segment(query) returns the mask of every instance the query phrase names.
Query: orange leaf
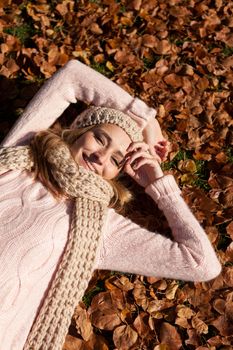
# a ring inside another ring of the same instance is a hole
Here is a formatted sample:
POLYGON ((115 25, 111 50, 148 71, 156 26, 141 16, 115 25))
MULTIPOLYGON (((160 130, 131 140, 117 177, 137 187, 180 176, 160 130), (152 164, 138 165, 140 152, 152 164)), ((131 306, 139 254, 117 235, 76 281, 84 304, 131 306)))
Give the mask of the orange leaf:
POLYGON ((97 34, 98 35, 103 33, 102 29, 100 27, 97 23, 91 23, 90 27, 90 31, 94 34, 97 34))
POLYGON ((183 83, 182 81, 182 77, 179 76, 173 73, 171 73, 164 77, 164 81, 167 82, 165 83, 175 88, 181 87, 183 83))

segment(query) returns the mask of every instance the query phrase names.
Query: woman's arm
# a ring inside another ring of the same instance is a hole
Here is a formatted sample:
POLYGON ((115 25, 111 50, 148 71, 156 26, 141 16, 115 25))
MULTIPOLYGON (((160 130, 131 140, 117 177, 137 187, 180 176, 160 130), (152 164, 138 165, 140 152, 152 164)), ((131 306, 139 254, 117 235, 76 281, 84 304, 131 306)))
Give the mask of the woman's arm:
POLYGON ((218 260, 209 240, 204 231, 180 195, 180 191, 172 175, 168 175, 159 179, 146 188, 146 192, 153 198, 165 215, 172 230, 173 240, 165 237, 156 232, 152 232, 142 228, 130 220, 125 218, 118 214, 112 209, 110 209, 105 226, 103 238, 96 264, 96 268, 103 269, 108 269, 144 275, 192 281, 206 281, 215 278, 221 271, 221 266, 218 260))
POLYGON ((79 100, 98 106, 104 106, 118 109, 128 114, 137 121, 142 128, 146 125, 147 121, 155 118, 156 112, 153 108, 149 108, 144 102, 137 98, 134 98, 124 90, 116 84, 91 68, 76 60, 71 60, 63 67, 56 72, 42 87, 29 104, 22 115, 5 139, 2 146, 6 146, 24 144, 32 137, 34 133, 47 128, 51 126, 69 105, 71 103, 75 103, 79 100))

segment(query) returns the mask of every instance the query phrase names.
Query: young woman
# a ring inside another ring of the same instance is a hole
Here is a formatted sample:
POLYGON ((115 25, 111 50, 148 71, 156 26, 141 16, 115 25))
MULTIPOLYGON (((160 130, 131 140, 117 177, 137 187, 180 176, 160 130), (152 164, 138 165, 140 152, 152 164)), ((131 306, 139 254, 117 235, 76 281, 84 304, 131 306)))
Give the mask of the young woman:
POLYGON ((33 99, 2 145, 0 156, 1 175, 0 180, 0 250, 0 345, 5 350, 38 349, 61 349, 74 308, 82 296, 93 269, 108 269, 145 275, 196 281, 210 280, 220 274, 221 268, 214 251, 205 233, 180 196, 180 191, 172 175, 164 175, 159 165, 159 158, 165 157, 167 149, 160 130, 154 119, 155 111, 138 99, 133 98, 114 83, 77 61, 71 61, 49 80, 33 99), (128 173, 151 197, 164 213, 172 230, 173 240, 165 237, 160 233, 146 230, 117 213, 115 208, 123 206, 129 196, 128 191, 116 182, 116 177, 122 171, 128 173), (70 103, 78 99, 100 107, 90 107, 77 118, 70 129, 55 132, 48 129, 70 103), (143 142, 143 132, 148 143, 143 142), (156 136, 152 134, 155 129, 156 136))

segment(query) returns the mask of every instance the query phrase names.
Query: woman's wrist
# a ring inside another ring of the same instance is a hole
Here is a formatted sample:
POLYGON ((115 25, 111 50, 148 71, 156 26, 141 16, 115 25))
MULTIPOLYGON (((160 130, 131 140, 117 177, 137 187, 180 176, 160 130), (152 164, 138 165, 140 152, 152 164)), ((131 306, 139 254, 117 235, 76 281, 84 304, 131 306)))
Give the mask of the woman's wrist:
POLYGON ((176 198, 180 197, 180 195, 181 191, 176 182, 173 176, 174 175, 169 174, 165 175, 164 173, 163 177, 159 178, 145 188, 145 192, 157 202, 162 198, 166 197, 171 194, 173 194, 175 199, 176 198))

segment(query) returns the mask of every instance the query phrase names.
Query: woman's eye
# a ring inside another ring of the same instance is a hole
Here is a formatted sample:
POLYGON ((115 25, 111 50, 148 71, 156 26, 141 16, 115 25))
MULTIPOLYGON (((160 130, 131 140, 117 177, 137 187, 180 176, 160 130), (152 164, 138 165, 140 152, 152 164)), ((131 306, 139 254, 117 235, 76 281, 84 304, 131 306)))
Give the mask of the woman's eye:
POLYGON ((102 137, 96 134, 94 135, 97 141, 103 145, 104 145, 104 141, 102 137))
POLYGON ((112 162, 113 162, 115 166, 119 167, 120 163, 117 159, 112 157, 112 162))

